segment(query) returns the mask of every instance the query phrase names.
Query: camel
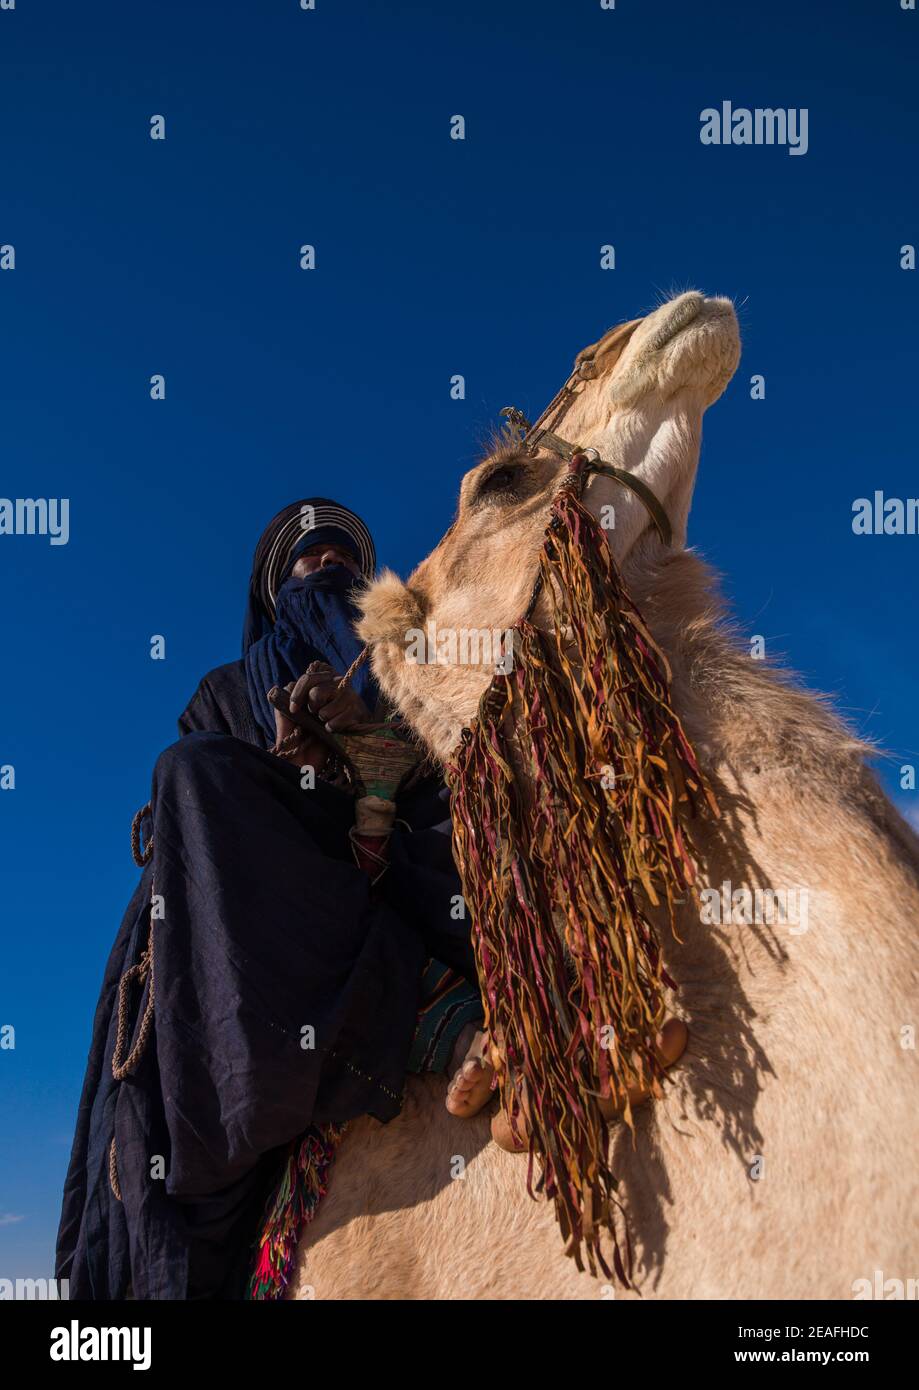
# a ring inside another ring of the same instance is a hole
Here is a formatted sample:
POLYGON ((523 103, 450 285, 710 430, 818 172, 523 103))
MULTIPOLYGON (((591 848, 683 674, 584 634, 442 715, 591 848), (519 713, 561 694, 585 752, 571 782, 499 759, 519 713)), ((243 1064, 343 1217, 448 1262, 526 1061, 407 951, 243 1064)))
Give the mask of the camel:
MULTIPOLYGON (((646 481, 663 504, 672 526, 672 546, 665 547, 640 500, 606 477, 593 477, 585 497, 592 512, 614 508, 608 539, 629 589, 673 670, 673 701, 722 809, 696 830, 701 895, 679 908, 678 936, 662 941, 667 966, 680 988, 667 1005, 689 1025, 689 1046, 659 1098, 637 1111, 634 1137, 624 1125, 613 1131, 612 1154, 635 1253, 633 1290, 578 1270, 564 1252, 550 1205, 526 1195, 526 1161, 491 1142, 488 1113, 466 1121, 445 1112, 443 1077, 411 1079, 402 1115, 386 1127, 367 1118, 350 1125, 318 1215, 302 1241, 289 1297, 400 1299, 852 1299, 919 1274, 916 1221, 917 1062, 915 1049, 919 842, 882 792, 864 759, 873 752, 828 706, 767 660, 755 660, 729 621, 711 569, 685 542, 705 409, 723 392, 739 361, 739 331, 732 303, 690 291, 616 330, 579 355, 575 397, 558 433, 646 481)), ((406 662, 406 634, 433 621, 438 629, 509 629, 527 605, 551 498, 566 464, 548 450, 526 460, 510 445, 471 470, 463 480, 456 519, 445 537, 405 583, 386 573, 364 594, 361 629, 383 687, 437 759, 448 760, 491 677, 491 665, 406 662)))

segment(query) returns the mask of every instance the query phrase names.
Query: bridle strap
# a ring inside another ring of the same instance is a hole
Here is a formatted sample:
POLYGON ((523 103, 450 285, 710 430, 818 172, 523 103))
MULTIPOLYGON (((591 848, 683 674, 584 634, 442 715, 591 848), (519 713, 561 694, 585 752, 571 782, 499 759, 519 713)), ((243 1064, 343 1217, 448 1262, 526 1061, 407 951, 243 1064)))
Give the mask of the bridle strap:
POLYGON ((672 530, 670 521, 662 504, 654 492, 644 481, 627 471, 604 463, 600 460, 594 461, 588 459, 587 468, 588 473, 608 476, 632 492, 644 505, 658 531, 662 541, 668 548, 672 546, 672 530))
MULTIPOLYGON (((526 431, 521 442, 530 453, 544 447, 569 462, 578 454, 586 457, 586 473, 609 477, 633 493, 645 506, 663 542, 668 548, 672 546, 672 526, 663 505, 650 487, 633 473, 604 462, 594 449, 572 444, 538 424, 531 426, 521 412, 513 407, 507 407, 500 412, 510 422, 511 426, 526 431)), ((570 386, 569 381, 556 398, 556 402, 570 386)), ((553 406, 549 406, 540 418, 544 418, 553 406)))

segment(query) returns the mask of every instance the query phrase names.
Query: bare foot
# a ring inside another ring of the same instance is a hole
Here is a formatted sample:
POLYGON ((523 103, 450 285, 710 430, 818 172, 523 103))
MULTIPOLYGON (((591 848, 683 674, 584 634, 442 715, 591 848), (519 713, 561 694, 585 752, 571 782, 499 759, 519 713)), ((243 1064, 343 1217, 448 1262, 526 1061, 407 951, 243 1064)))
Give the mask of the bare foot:
POLYGON ((494 1072, 490 1062, 486 1059, 487 1035, 470 1024, 460 1034, 453 1053, 452 1064, 454 1072, 446 1098, 446 1107, 450 1113, 460 1117, 468 1118, 480 1111, 490 1098, 492 1077, 494 1072))
MULTIPOLYGON (((502 1106, 493 1117, 491 1131, 494 1142, 507 1151, 513 1153, 521 1153, 529 1148, 529 1135, 525 1107, 521 1106, 522 1112, 517 1121, 518 1137, 514 1136, 506 1110, 502 1106)), ((688 1029, 683 1021, 673 1018, 665 1023, 657 1038, 657 1056, 662 1066, 669 1069, 682 1055, 688 1043, 688 1029)), ((598 1101, 601 1112, 607 1119, 614 1118, 622 1109, 621 1101, 612 1098, 598 1101)), ((650 1093, 646 1088, 632 1087, 628 1093, 630 1105, 635 1107, 647 1099, 650 1093)))

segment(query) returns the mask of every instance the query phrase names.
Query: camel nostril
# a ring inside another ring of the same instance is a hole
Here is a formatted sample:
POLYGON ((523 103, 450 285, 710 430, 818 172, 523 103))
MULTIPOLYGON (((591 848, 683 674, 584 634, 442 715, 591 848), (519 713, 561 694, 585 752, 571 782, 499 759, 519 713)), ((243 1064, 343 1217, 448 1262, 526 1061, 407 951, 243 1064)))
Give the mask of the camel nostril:
POLYGON ((642 346, 642 354, 650 354, 659 350, 697 318, 704 304, 704 297, 701 293, 693 291, 687 293, 666 306, 667 312, 661 323, 642 346))

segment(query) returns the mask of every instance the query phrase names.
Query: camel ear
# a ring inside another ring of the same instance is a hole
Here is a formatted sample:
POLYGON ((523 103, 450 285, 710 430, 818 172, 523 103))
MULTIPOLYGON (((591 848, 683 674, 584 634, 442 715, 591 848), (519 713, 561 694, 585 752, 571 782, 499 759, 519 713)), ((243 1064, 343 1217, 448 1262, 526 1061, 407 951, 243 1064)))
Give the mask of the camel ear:
POLYGON ((424 614, 416 596, 410 588, 391 570, 384 570, 382 574, 357 597, 357 603, 362 615, 357 627, 358 636, 368 644, 386 642, 404 644, 409 630, 423 628, 424 614))
POLYGON ((618 325, 606 333, 598 342, 581 350, 575 358, 574 369, 584 381, 592 379, 610 370, 618 360, 642 319, 636 319, 618 325))

